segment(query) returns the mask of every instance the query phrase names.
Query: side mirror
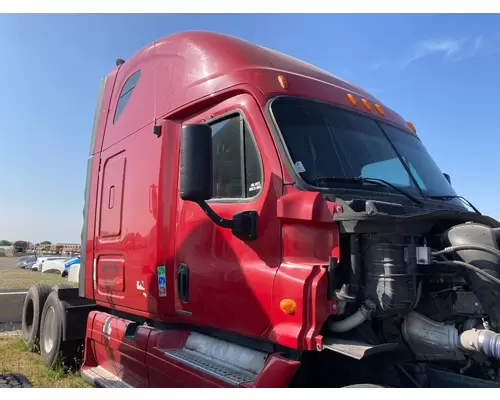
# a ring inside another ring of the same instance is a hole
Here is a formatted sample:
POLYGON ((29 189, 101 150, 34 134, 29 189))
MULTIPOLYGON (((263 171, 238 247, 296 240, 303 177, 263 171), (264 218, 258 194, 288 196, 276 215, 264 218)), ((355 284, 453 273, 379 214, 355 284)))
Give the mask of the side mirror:
POLYGON ((210 126, 202 124, 193 124, 182 126, 180 150, 180 197, 185 201, 202 202, 210 199, 213 195, 213 174, 212 135, 212 131, 210 126))
POLYGON ((214 223, 220 227, 230 229, 234 235, 242 240, 255 240, 257 236, 257 212, 253 211, 246 211, 240 212, 232 216, 232 219, 225 219, 218 215, 209 205, 206 201, 213 197, 213 165, 212 142, 212 130, 210 126, 202 124, 192 124, 183 126, 181 133, 180 156, 180 196, 182 200, 194 202, 198 204, 212 221, 214 223))
POLYGON ((443 173, 443 174, 451 186, 451 178, 449 174, 445 173, 443 173))

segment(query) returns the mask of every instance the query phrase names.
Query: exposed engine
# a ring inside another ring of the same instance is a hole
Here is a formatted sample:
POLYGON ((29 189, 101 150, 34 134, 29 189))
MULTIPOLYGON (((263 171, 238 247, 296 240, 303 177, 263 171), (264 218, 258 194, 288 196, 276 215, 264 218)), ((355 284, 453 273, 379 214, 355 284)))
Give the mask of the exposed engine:
POLYGON ((461 374, 500 382, 500 231, 478 223, 461 223, 445 229, 422 235, 391 233, 349 233, 349 273, 336 292, 340 317, 328 324, 329 331, 338 334, 349 332, 365 323, 370 324, 381 343, 398 343, 410 350, 416 364, 425 363, 461 374))

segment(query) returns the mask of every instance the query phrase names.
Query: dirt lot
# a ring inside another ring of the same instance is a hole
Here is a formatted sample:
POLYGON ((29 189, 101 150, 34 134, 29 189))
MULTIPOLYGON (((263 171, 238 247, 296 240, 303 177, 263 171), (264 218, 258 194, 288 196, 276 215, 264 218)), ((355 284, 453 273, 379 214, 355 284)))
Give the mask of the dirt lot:
POLYGON ((18 257, 0 257, 0 290, 8 289, 13 290, 27 290, 33 285, 39 282, 42 283, 52 284, 61 283, 68 283, 67 278, 62 278, 57 274, 35 272, 14 268, 18 262, 18 257))

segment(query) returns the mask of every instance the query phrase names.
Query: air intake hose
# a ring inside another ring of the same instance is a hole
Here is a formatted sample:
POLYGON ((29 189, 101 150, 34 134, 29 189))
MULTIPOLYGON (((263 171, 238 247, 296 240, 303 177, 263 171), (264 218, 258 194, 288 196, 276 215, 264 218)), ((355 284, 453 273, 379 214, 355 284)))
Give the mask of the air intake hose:
MULTIPOLYGON (((465 223, 454 226, 443 233, 442 238, 443 244, 447 251, 453 250, 452 254, 455 261, 461 261, 472 265, 498 280, 500 276, 500 232, 485 225, 474 223, 465 223), (488 251, 483 250, 489 247, 488 251)), ((500 288, 498 284, 493 284, 490 279, 485 279, 484 275, 470 270, 465 270, 463 273, 465 279, 473 291, 486 313, 489 315, 492 328, 496 331, 500 331, 500 288)))
POLYGON ((462 332, 459 337, 460 345, 464 350, 471 351, 480 352, 489 357, 500 359, 500 333, 496 333, 488 330, 479 330, 473 329, 462 332))
POLYGON ((343 320, 331 322, 327 325, 327 329, 331 332, 336 333, 347 332, 357 327, 370 318, 373 313, 376 309, 375 303, 370 300, 366 300, 356 312, 343 320))
POLYGON ((454 326, 434 321, 416 312, 411 312, 406 317, 402 327, 403 336, 412 351, 419 360, 464 360, 464 352, 474 352, 481 353, 489 357, 500 359, 500 333, 496 333, 492 331, 486 330, 469 329, 460 334, 454 326))

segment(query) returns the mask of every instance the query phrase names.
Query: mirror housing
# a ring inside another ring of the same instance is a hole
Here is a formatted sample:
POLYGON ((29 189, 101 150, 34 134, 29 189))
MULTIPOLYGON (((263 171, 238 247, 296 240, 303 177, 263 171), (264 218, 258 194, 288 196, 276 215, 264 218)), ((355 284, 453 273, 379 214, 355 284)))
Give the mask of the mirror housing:
POLYGON ((233 215, 232 219, 226 219, 219 216, 209 205, 206 201, 213 197, 213 165, 212 142, 212 130, 209 125, 201 124, 183 125, 181 132, 180 155, 180 184, 179 186, 180 196, 183 201, 188 201, 197 203, 214 223, 222 228, 231 229, 233 235, 243 240, 255 240, 257 236, 257 212, 253 211, 244 211, 233 215))
POLYGON ((443 174, 451 186, 451 178, 449 174, 445 173, 443 173, 443 174))
POLYGON ((213 166, 212 143, 212 130, 209 125, 201 124, 192 124, 190 125, 183 125, 181 133, 180 156, 180 197, 185 201, 190 201, 197 202, 209 200, 213 195, 213 166))

